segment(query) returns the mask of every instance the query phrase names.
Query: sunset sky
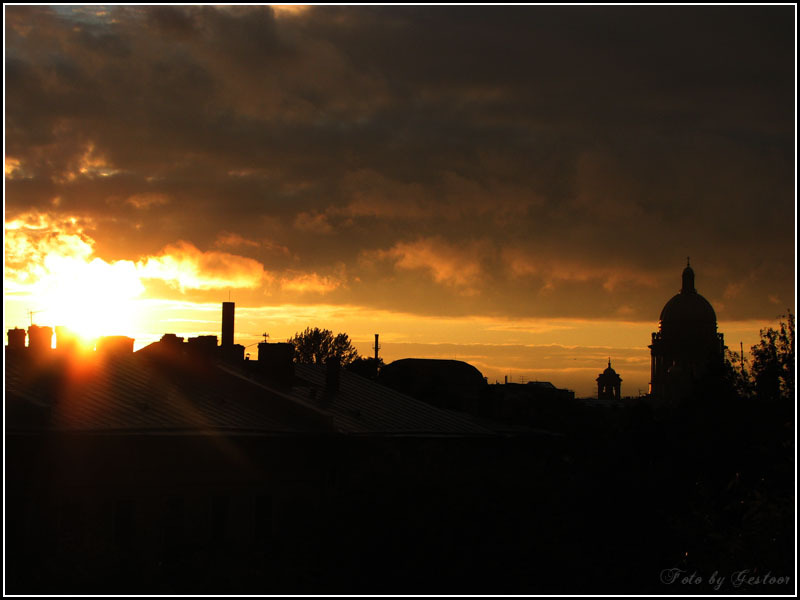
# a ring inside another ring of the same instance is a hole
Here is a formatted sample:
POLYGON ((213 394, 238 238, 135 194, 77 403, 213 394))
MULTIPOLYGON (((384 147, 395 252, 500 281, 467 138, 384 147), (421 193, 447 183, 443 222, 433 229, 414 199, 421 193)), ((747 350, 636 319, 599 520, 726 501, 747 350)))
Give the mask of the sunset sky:
POLYGON ((179 335, 220 334, 221 301, 236 301, 236 343, 254 345, 265 331, 278 342, 311 325, 347 332, 366 355, 379 332, 385 361, 409 357, 457 358, 472 363, 492 382, 507 376, 546 380, 590 396, 609 356, 623 379, 623 396, 648 390, 650 337, 665 302, 680 289, 680 274, 690 255, 698 291, 712 303, 729 347, 755 344, 759 330, 795 304, 795 6, 487 7, 5 6, 5 241, 4 328, 42 324, 70 326, 87 335, 130 334, 138 348, 171 331, 179 335))

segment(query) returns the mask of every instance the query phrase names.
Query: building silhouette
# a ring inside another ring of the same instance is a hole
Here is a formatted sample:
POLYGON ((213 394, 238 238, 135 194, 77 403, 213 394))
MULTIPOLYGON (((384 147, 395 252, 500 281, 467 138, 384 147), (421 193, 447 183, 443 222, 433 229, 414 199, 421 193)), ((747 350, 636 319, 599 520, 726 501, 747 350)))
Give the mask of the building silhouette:
POLYGON ((676 401, 688 397, 699 384, 718 374, 723 365, 725 348, 723 334, 717 332, 716 314, 712 306, 695 288, 695 274, 687 259, 687 265, 682 274, 682 289, 666 303, 660 314, 659 331, 652 334, 651 353, 651 370, 650 393, 655 400, 676 401))
POLYGON ((598 386, 598 400, 620 401, 621 397, 621 385, 622 379, 611 366, 611 362, 609 357, 608 366, 596 379, 598 386))
POLYGON ((406 358, 394 361, 383 368, 377 380, 386 386, 441 408, 453 408, 464 410, 476 403, 487 388, 487 383, 479 370, 466 362, 455 360, 406 358))
MULTIPOLYGON (((291 344, 259 343, 257 360, 242 359, 233 340, 233 309, 223 310, 223 345, 213 335, 185 339, 172 333, 133 353, 131 338, 109 337, 93 352, 72 352, 57 329, 54 349, 47 328, 30 328, 31 346, 25 346, 25 330, 11 329, 5 355, 5 586, 10 594, 221 594, 375 594, 664 593, 660 571, 692 547, 703 548, 709 538, 697 525, 698 482, 708 473, 737 472, 736 451, 749 460, 766 445, 745 446, 739 434, 723 447, 703 429, 699 437, 667 435, 645 405, 604 410, 574 402, 574 394, 545 382, 487 385, 477 368, 455 361, 401 361, 401 374, 427 382, 436 397, 419 398, 340 368, 340 364, 294 364, 291 344)), ((794 539, 787 535, 776 542, 782 519, 745 545, 736 527, 704 553, 714 567, 731 541, 753 551, 729 558, 731 569, 772 551, 776 572, 789 572, 794 539)), ((663 332, 668 342, 672 321, 666 319, 663 332)))
POLYGON ((133 353, 133 339, 115 335, 99 340, 97 352, 75 353, 50 348, 51 328, 32 326, 28 333, 33 345, 25 347, 25 330, 11 329, 5 357, 6 508, 13 517, 6 535, 10 590, 49 593, 303 592, 398 589, 391 582, 405 581, 411 591, 437 575, 424 570, 457 538, 459 529, 451 525, 438 536, 427 533, 437 524, 463 510, 459 523, 483 512, 482 498, 475 506, 458 507, 455 500, 416 504, 414 490, 430 490, 448 480, 455 493, 483 463, 478 442, 505 447, 498 433, 458 412, 437 408, 341 368, 336 360, 325 364, 294 364, 291 343, 259 343, 258 360, 232 360, 232 309, 223 312, 225 345, 217 345, 216 335, 183 338, 171 333, 133 353), (425 538, 429 551, 417 546, 425 538))

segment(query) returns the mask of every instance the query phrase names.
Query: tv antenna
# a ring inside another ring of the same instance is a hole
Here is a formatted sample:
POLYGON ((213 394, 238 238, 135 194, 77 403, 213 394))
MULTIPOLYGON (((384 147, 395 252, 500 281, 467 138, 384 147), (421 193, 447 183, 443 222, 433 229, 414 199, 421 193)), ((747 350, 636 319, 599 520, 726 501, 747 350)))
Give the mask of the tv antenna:
POLYGON ((42 310, 32 311, 29 310, 28 313, 29 313, 30 323, 31 327, 33 324, 33 314, 40 313, 38 312, 43 312, 42 310))
MULTIPOLYGON (((267 338, 269 338, 269 334, 265 332, 266 333, 261 334, 261 335, 264 339, 264 340, 263 344, 267 342, 267 338)), ((258 344, 263 343, 261 342, 255 342, 252 344, 248 344, 250 345, 245 346, 245 348, 249 348, 258 344)))

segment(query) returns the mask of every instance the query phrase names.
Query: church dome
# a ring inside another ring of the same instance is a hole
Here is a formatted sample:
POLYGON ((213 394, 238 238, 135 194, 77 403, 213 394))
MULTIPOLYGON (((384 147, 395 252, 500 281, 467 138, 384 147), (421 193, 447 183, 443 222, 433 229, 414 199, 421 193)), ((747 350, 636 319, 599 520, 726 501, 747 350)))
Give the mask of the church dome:
POLYGON ((602 380, 609 381, 622 381, 621 377, 617 373, 611 366, 611 362, 609 357, 608 365, 607 368, 603 371, 597 379, 598 381, 602 380))
POLYGON ((680 293, 676 295, 668 301, 662 310, 660 317, 662 323, 668 322, 681 323, 708 323, 716 325, 716 317, 714 309, 708 301, 701 295, 696 292, 690 294, 680 293))
POLYGON ((694 286, 694 273, 688 263, 682 274, 682 290, 670 299, 661 311, 660 319, 662 326, 666 324, 709 325, 716 327, 716 314, 710 303, 701 295, 697 292, 694 286))
POLYGON ((607 368, 603 371, 603 375, 609 376, 616 376, 617 374, 615 370, 610 366, 610 360, 607 368))

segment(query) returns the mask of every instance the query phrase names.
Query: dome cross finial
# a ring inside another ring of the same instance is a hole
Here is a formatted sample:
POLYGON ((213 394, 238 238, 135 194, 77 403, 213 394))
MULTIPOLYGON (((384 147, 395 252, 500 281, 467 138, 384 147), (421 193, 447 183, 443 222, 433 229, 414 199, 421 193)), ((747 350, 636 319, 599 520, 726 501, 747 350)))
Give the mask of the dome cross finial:
POLYGON ((684 270, 682 274, 682 282, 681 293, 685 294, 694 293, 696 292, 694 281, 695 279, 693 270, 689 264, 687 256, 687 265, 684 270))

